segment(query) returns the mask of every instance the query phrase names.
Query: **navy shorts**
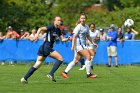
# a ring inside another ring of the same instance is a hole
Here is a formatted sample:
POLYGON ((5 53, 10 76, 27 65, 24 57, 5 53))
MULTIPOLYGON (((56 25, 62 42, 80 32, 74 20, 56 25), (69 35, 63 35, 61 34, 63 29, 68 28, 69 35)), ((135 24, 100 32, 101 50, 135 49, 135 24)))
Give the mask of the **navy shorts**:
POLYGON ((46 42, 44 42, 43 45, 41 45, 38 51, 38 56, 40 56, 47 57, 51 52, 55 51, 55 49, 54 51, 50 45, 50 43, 46 42))

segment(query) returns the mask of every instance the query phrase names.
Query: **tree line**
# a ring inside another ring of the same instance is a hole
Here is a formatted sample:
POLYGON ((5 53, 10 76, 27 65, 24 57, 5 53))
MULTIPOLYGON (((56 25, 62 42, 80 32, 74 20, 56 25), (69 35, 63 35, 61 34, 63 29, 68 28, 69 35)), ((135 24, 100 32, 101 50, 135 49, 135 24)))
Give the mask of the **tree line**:
POLYGON ((122 26, 124 22, 127 18, 132 18, 135 22, 134 28, 137 30, 139 30, 140 26, 140 12, 139 14, 140 8, 140 4, 139 0, 0 0, 1 5, 0 8, 0 31, 6 33, 6 27, 8 27, 10 25, 16 29, 18 31, 20 31, 22 29, 28 31, 29 31, 32 29, 37 29, 38 27, 47 25, 52 23, 52 19, 55 15, 59 15, 63 18, 64 22, 64 25, 67 25, 71 27, 74 27, 76 22, 78 19, 80 13, 85 12, 88 16, 87 24, 88 23, 94 22, 96 25, 96 27, 106 27, 113 23, 114 24, 117 26, 122 26), (103 10, 102 12, 94 11, 87 11, 85 10, 95 4, 99 4, 100 2, 103 6, 103 10))

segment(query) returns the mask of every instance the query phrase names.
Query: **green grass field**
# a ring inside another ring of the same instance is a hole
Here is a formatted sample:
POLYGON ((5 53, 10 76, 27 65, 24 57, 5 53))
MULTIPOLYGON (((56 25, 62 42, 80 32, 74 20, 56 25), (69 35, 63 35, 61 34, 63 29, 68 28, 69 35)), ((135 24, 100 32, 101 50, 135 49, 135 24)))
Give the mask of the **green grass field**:
POLYGON ((136 65, 134 66, 121 66, 118 68, 114 68, 116 67, 109 68, 105 66, 94 66, 94 74, 95 72, 98 76, 98 78, 92 79, 87 79, 85 73, 85 71, 79 71, 79 66, 75 66, 71 72, 69 74, 69 78, 67 79, 63 79, 60 75, 60 74, 66 67, 65 65, 61 66, 57 72, 56 71, 55 75, 57 82, 53 82, 46 77, 52 66, 53 65, 44 65, 38 70, 34 73, 32 77, 29 78, 29 83, 28 85, 24 85, 20 83, 20 79, 27 71, 31 66, 32 65, 18 65, 20 64, 13 66, 12 65, 8 65, 0 66, 0 93, 140 93, 140 67, 136 65))

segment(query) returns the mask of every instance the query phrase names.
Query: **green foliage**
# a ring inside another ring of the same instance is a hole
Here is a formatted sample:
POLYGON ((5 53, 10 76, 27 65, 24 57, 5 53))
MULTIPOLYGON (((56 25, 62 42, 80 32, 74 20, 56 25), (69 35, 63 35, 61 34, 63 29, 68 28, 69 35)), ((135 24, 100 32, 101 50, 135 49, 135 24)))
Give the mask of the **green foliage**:
POLYGON ((104 2, 104 6, 108 8, 106 9, 112 9, 111 11, 105 10, 101 12, 91 11, 86 11, 86 7, 87 8, 100 1, 98 0, 0 0, 1 5, 0 8, 0 25, 1 31, 6 32, 6 28, 9 24, 18 30, 23 29, 29 31, 34 28, 37 28, 41 26, 45 26, 47 24, 51 24, 54 16, 58 15, 62 16, 65 25, 68 25, 72 27, 73 28, 74 27, 77 20, 78 20, 79 16, 80 13, 83 12, 87 13, 88 17, 87 24, 94 22, 96 25, 96 27, 104 27, 108 26, 113 23, 117 26, 122 26, 124 22, 127 18, 132 18, 135 22, 135 26, 133 27, 137 30, 139 30, 140 28, 140 12, 139 14, 140 8, 140 4, 139 0, 104 0, 109 2, 104 2))
POLYGON ((120 0, 121 4, 125 7, 136 7, 140 6, 140 1, 138 0, 120 0))

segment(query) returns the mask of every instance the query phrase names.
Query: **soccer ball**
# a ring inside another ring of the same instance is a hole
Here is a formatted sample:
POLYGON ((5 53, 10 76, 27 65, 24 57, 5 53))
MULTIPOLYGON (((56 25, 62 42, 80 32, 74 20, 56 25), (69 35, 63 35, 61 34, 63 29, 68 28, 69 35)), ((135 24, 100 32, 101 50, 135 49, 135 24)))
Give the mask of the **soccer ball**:
POLYGON ((131 19, 127 19, 124 23, 125 28, 126 27, 130 27, 134 25, 134 21, 131 19))

